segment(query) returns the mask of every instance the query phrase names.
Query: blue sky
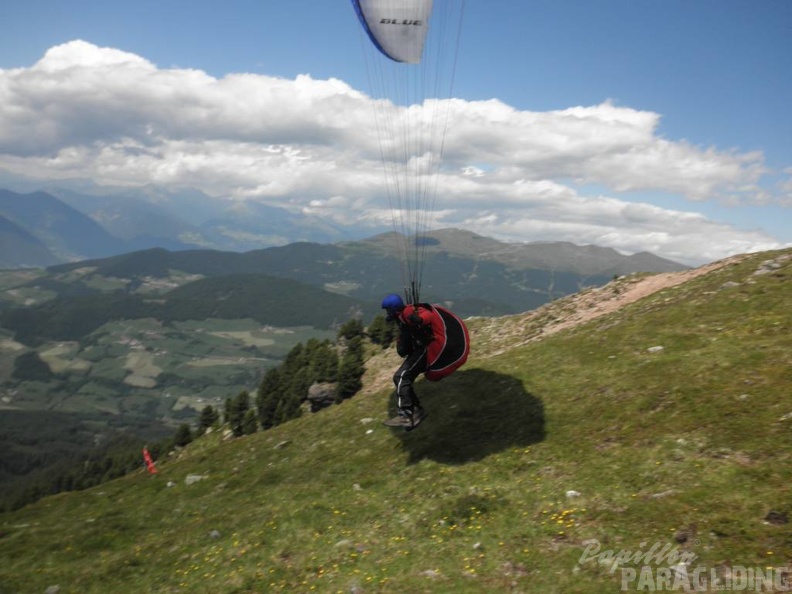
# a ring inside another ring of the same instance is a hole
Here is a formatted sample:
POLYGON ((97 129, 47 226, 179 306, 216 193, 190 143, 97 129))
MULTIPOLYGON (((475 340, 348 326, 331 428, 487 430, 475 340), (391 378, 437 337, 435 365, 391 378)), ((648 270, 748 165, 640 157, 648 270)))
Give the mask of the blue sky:
MULTIPOLYGON (((641 229, 630 231, 632 215, 612 225, 588 225, 581 215, 566 227, 536 224, 536 220, 565 218, 556 210, 538 208, 534 198, 524 226, 499 224, 497 213, 476 216, 472 210, 446 222, 469 226, 509 240, 560 239, 611 246, 629 252, 645 249, 691 263, 735 252, 776 247, 792 242, 792 67, 792 2, 785 0, 536 0, 467 0, 454 96, 471 104, 469 113, 492 113, 485 101, 495 99, 524 120, 523 139, 537 125, 535 154, 556 150, 558 143, 538 140, 559 135, 558 117, 626 122, 647 151, 633 164, 626 148, 618 161, 602 163, 599 155, 614 151, 614 144, 558 155, 565 166, 542 170, 528 157, 508 165, 495 161, 493 169, 525 169, 508 183, 528 182, 537 196, 551 186, 556 201, 570 195, 569 206, 597 221, 618 210, 640 211, 641 229), (618 179, 617 171, 645 166, 651 159, 652 184, 618 179), (700 170, 709 179, 704 185, 687 172, 700 170), (681 240, 661 239, 663 233, 673 235, 678 220, 681 240), (643 220, 656 214, 660 222, 655 228, 643 220), (702 248, 714 241, 722 244, 721 251, 702 248), (586 174, 571 182, 577 167, 586 174), (688 177, 684 183, 671 179, 681 173, 688 177), (727 188, 723 191, 709 191, 713 184, 727 188), (695 233, 708 237, 696 244, 695 233), (683 160, 691 167, 674 169, 683 160), (544 124, 531 124, 536 115, 544 124), (669 183, 661 181, 666 168, 669 183), (575 107, 589 110, 570 114, 575 107)), ((199 71, 217 80, 240 72, 292 81, 304 73, 316 82, 337 78, 355 91, 367 92, 358 23, 348 0, 229 1, 139 0, 135 2, 29 0, 0 5, 0 73, 19 97, 27 87, 10 72, 32 70, 50 49, 75 40, 137 56, 161 71, 199 71)), ((14 115, 0 107, 0 169, 29 177, 34 169, 46 179, 65 179, 63 166, 52 176, 43 171, 42 161, 26 161, 37 149, 15 152, 21 141, 2 129, 15 130, 14 115)), ((210 195, 226 192, 242 197, 294 203, 295 188, 284 182, 282 191, 255 195, 256 182, 244 187, 203 186, 210 195)), ((301 186, 317 206, 361 204, 353 191, 338 187, 325 199, 301 186)), ((568 141, 573 144, 583 135, 598 137, 607 127, 575 128, 568 141)), ((56 148, 64 155, 81 149, 77 133, 56 148)), ((105 169, 98 183, 133 184, 133 177, 112 180, 105 169)), ((84 163, 69 175, 90 177, 91 167, 84 163)), ((325 168, 339 167, 340 159, 323 154, 325 168)), ((503 194, 503 204, 515 209, 518 197, 503 194)), ((163 182, 163 178, 148 178, 140 167, 140 183, 163 182)), ((128 135, 101 137, 109 147, 128 135)), ((218 136, 211 132, 206 138, 217 151, 218 136)), ((62 59, 81 59, 85 48, 62 59)), ((320 156, 300 144, 301 154, 320 156)), ((504 146, 514 146, 514 139, 502 138, 504 146)), ((32 98, 23 109, 34 109, 32 98)))

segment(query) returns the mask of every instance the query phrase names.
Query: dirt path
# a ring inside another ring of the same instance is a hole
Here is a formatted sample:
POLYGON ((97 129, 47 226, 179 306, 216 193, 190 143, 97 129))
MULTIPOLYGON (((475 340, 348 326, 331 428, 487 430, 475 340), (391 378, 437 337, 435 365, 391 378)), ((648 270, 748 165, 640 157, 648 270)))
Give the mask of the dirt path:
MULTIPOLYGON (((478 356, 489 357, 498 355, 515 346, 529 343, 616 311, 625 306, 661 290, 676 286, 700 276, 741 261, 746 255, 741 255, 680 272, 662 273, 640 277, 625 277, 601 287, 592 288, 547 304, 528 313, 489 320, 480 320, 474 325, 476 337, 482 344, 478 356)), ((475 347, 476 340, 472 340, 475 347)))
POLYGON ((611 284, 572 296, 571 300, 576 306, 576 311, 555 324, 551 324, 545 328, 544 335, 551 334, 615 311, 627 305, 661 290, 673 287, 736 262, 738 258, 732 258, 713 263, 697 268, 679 272, 667 273, 661 273, 628 281, 619 291, 614 291, 611 284))

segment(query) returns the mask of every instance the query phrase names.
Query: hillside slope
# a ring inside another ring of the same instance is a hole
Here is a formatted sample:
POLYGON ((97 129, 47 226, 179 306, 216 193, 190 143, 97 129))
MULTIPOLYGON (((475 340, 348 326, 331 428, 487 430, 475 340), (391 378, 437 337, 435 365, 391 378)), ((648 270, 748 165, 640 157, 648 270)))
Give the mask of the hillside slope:
POLYGON ((379 425, 391 406, 389 377, 398 362, 392 350, 372 355, 363 392, 343 404, 246 438, 225 442, 216 432, 159 463, 159 475, 136 474, 85 492, 59 495, 0 518, 0 582, 3 592, 40 592, 57 585, 60 592, 405 592, 609 592, 638 589, 638 575, 656 591, 686 577, 697 591, 729 589, 732 578, 761 575, 781 585, 792 562, 792 388, 791 251, 739 257, 684 277, 627 277, 596 291, 561 299, 530 315, 469 320, 474 349, 467 367, 440 383, 417 385, 430 417, 413 433, 393 431, 379 425))

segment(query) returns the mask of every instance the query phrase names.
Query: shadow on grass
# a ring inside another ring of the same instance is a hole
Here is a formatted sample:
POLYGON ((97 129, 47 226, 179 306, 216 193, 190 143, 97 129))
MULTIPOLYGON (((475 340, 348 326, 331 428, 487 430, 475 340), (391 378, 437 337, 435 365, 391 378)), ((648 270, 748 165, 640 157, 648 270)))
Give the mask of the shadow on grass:
MULTIPOLYGON (((542 441, 545 437, 543 404, 538 398, 525 391, 522 383, 512 377, 485 370, 474 369, 457 372, 437 383, 421 381, 415 387, 422 405, 428 413, 428 418, 415 430, 407 432, 402 429, 392 429, 393 433, 402 441, 402 447, 410 453, 409 462, 414 463, 426 458, 446 464, 461 464, 482 459, 488 455, 514 447, 522 447, 542 441)), ((388 403, 391 416, 396 412, 395 392, 388 403)))

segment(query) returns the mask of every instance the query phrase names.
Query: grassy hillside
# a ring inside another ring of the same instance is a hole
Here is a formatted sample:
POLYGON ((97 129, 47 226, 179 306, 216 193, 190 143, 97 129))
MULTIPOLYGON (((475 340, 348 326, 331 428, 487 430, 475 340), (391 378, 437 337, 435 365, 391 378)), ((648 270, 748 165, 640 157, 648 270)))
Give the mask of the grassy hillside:
POLYGON ((160 463, 158 476, 139 473, 86 492, 62 494, 0 518, 0 592, 39 592, 56 585, 61 593, 218 592, 608 592, 637 589, 637 581, 622 585, 624 574, 613 555, 624 551, 622 568, 639 572, 648 565, 655 580, 684 552, 714 592, 735 566, 767 572, 792 565, 792 318, 792 252, 751 256, 587 322, 536 341, 543 327, 573 314, 574 301, 563 299, 534 316, 471 320, 474 353, 464 369, 438 384, 418 383, 429 417, 415 432, 390 431, 379 423, 392 407, 388 377, 399 362, 392 352, 378 353, 369 361, 364 392, 346 403, 249 437, 224 442, 218 433, 208 435, 160 463))

